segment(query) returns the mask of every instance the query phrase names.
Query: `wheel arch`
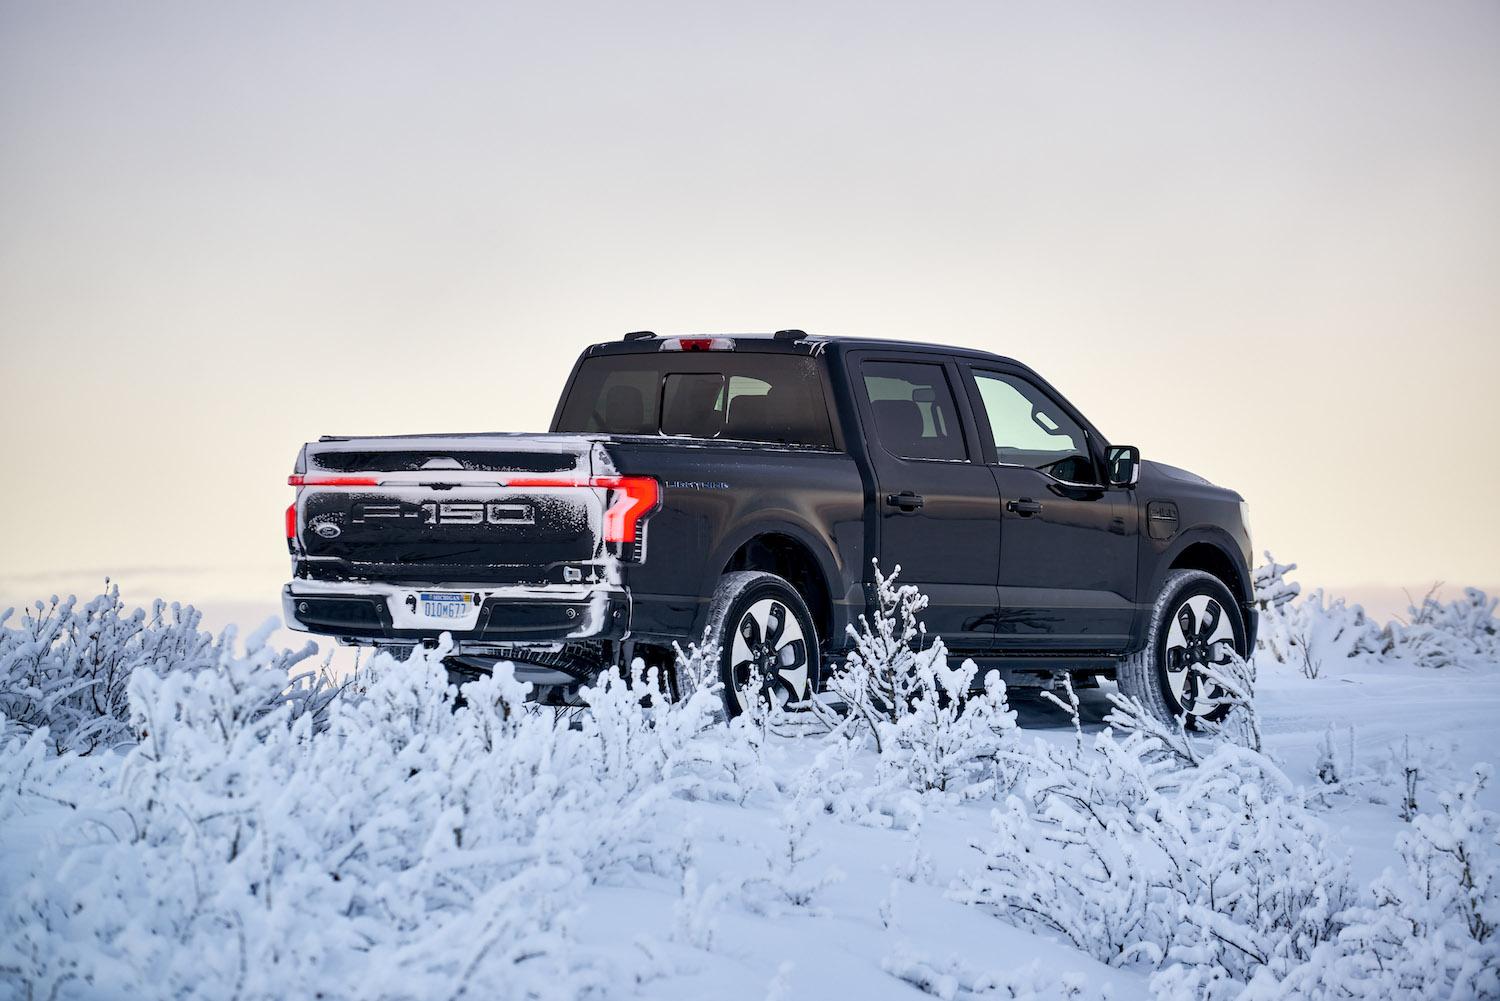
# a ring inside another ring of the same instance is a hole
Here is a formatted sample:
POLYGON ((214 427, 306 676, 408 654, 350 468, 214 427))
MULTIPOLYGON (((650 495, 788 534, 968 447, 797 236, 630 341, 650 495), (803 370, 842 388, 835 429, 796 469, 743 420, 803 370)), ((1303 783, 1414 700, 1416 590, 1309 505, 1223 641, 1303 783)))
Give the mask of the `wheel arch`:
POLYGON ((1158 592, 1171 571, 1187 569, 1204 571, 1219 578, 1244 607, 1253 602, 1253 589, 1250 571, 1231 540, 1227 536, 1221 538, 1212 530, 1196 530, 1183 534, 1162 560, 1153 593, 1158 592))
POLYGON ((793 524, 782 522, 764 522, 745 528, 721 546, 708 563, 712 569, 712 577, 704 583, 704 593, 711 593, 722 574, 738 570, 758 570, 772 573, 785 579, 798 591, 813 617, 824 644, 838 631, 842 630, 834 600, 833 582, 839 579, 837 566, 824 546, 810 533, 793 524))

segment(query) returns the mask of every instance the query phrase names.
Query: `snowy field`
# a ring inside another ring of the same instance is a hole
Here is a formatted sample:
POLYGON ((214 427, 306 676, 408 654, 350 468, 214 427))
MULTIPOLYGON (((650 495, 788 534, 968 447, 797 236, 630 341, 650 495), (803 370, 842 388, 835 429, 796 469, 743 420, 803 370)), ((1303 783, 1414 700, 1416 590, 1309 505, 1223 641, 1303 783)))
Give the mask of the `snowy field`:
POLYGON ((1500 796, 1484 762, 1495 761, 1500 710, 1500 639, 1494 601, 1475 592, 1383 624, 1320 594, 1298 594, 1274 564, 1257 573, 1265 611, 1254 669, 1254 713, 1240 706, 1217 734, 1182 734, 1112 704, 1113 686, 1042 695, 991 689, 966 700, 931 697, 967 685, 936 658, 902 653, 899 615, 867 637, 865 662, 845 668, 846 687, 894 661, 915 684, 900 719, 757 715, 725 727, 707 684, 675 707, 641 708, 638 685, 602 684, 572 728, 524 710, 516 683, 500 677, 466 687, 468 706, 455 712, 436 656, 400 663, 377 657, 342 691, 286 678, 316 663, 271 649, 260 634, 211 640, 191 617, 135 620, 105 600, 30 622, 18 610, 0 642, 0 996, 22 998, 923 998, 1479 998, 1500 996, 1500 796))

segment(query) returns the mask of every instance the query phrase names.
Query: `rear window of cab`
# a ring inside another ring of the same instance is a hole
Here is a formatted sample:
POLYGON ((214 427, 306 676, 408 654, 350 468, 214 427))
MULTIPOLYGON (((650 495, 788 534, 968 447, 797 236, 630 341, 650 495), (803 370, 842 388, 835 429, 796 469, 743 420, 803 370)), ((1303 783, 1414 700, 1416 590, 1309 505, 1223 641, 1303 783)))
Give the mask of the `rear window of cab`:
POLYGON ((559 432, 643 435, 763 442, 818 447, 833 447, 830 417, 817 362, 806 356, 741 352, 656 352, 589 357, 580 364, 554 429, 559 432))

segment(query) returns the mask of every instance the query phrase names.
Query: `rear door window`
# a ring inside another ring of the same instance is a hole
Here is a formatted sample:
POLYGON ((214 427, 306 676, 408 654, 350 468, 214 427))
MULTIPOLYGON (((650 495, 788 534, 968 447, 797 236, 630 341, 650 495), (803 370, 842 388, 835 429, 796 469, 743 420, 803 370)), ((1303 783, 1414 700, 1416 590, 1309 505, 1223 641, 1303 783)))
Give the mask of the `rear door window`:
POLYGON ((960 420, 944 366, 933 363, 866 361, 861 366, 862 383, 874 417, 877 440, 885 450, 898 457, 918 459, 965 460, 967 456, 960 420))

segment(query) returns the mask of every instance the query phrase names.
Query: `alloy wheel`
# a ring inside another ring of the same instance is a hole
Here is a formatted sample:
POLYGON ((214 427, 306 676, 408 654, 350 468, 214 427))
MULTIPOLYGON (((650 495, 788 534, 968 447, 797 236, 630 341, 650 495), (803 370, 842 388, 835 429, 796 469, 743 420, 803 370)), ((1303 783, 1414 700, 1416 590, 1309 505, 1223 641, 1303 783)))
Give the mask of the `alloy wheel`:
POLYGON ((807 640, 797 618, 783 602, 770 598, 763 598, 751 603, 740 616, 734 630, 730 658, 730 673, 733 694, 742 712, 746 709, 752 696, 749 689, 757 670, 767 695, 784 703, 801 701, 805 697, 809 673, 809 653, 807 640))
POLYGON ((1169 690, 1179 709, 1191 717, 1208 717, 1228 702, 1220 689, 1204 676, 1204 668, 1228 663, 1235 652, 1235 634, 1232 622, 1219 600, 1210 595, 1198 594, 1186 598, 1173 613, 1164 648, 1163 667, 1169 690))

